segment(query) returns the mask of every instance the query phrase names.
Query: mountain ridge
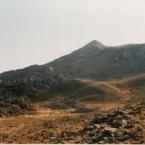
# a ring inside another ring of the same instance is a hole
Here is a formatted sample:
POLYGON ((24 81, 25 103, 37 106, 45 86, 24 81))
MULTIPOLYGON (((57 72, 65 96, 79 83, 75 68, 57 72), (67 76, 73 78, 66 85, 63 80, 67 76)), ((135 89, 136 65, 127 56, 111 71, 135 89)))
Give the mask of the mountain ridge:
MULTIPOLYGON (((121 77, 131 75, 136 75, 137 73, 141 73, 145 72, 145 68, 144 70, 143 68, 145 57, 144 58, 145 50, 145 44, 132 44, 117 46, 109 46, 101 45, 101 48, 99 47, 88 47, 88 44, 83 47, 71 53, 70 54, 57 59, 45 65, 55 67, 53 68, 58 70, 57 71, 67 74, 74 77, 84 77, 96 79, 109 79, 121 77), (136 66, 139 65, 138 67, 136 66)), ((90 42, 89 45, 90 46, 90 42)))
MULTIPOLYGON (((82 47, 76 50, 69 54, 63 56, 51 62, 47 63, 43 65, 34 65, 24 68, 0 73, 0 80, 4 79, 8 76, 12 78, 17 74, 23 74, 23 71, 27 72, 24 76, 29 72, 34 70, 39 70, 41 74, 44 70, 48 71, 49 72, 53 71, 53 73, 59 74, 71 77, 84 77, 96 79, 104 79, 120 78, 124 76, 135 75, 139 73, 144 73, 145 71, 144 67, 145 57, 144 58, 145 50, 145 45, 144 43, 140 44, 129 44, 117 46, 107 46, 96 40, 93 40, 82 47), (111 75, 113 76, 115 77, 111 77, 111 75)), ((34 75, 38 74, 34 71, 34 75)))

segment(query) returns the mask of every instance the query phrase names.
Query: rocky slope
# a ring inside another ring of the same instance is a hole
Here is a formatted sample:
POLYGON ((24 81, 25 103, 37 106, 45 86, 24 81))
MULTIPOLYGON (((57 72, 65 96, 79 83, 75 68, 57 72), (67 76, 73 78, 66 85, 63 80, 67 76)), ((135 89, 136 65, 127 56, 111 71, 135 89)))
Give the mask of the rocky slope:
POLYGON ((78 131, 74 132, 66 132, 62 134, 55 139, 58 140, 58 143, 75 143, 92 144, 123 144, 141 144, 145 143, 145 139, 144 132, 145 131, 144 127, 145 123, 144 124, 145 119, 144 115, 145 111, 145 105, 143 102, 135 105, 128 105, 116 108, 109 111, 107 111, 98 115, 93 119, 82 129, 78 131))
POLYGON ((85 46, 79 49, 68 55, 62 57, 48 64, 46 64, 46 66, 50 66, 54 68, 55 71, 60 72, 71 77, 79 77, 96 79, 103 80, 109 79, 120 78, 125 76, 136 75, 134 74, 144 73, 145 71, 144 64, 145 66, 145 56, 144 58, 145 50, 145 44, 134 44, 118 46, 111 47, 109 46, 105 46, 99 42, 95 40, 85 46))
POLYGON ((36 65, 34 66, 30 66, 30 67, 14 71, 5 72, 0 75, 0 95, 3 96, 7 97, 10 96, 18 96, 16 97, 26 96, 33 100, 37 99, 37 96, 39 96, 39 92, 40 93, 46 90, 50 90, 53 86, 56 86, 64 81, 65 81, 65 77, 61 76, 62 75, 57 74, 50 69, 52 68, 41 66, 36 65))
POLYGON ((86 126, 83 131, 82 133, 83 135, 83 140, 81 140, 85 143, 99 143, 104 144, 108 143, 110 144, 115 143, 119 144, 121 143, 130 144, 128 143, 135 144, 140 144, 144 143, 144 141, 143 137, 144 131, 142 127, 144 121, 143 120, 145 119, 144 116, 145 108, 144 103, 139 103, 141 104, 133 105, 130 106, 130 105, 120 108, 115 109, 100 115, 93 119, 89 126, 86 126))
POLYGON ((0 117, 7 117, 20 115, 25 114, 31 114, 36 113, 36 111, 32 104, 28 98, 23 96, 24 97, 16 97, 12 96, 8 98, 4 98, 0 97, 0 117))
POLYGON ((33 113, 35 112, 35 108, 33 107, 32 102, 40 101, 47 98, 43 98, 43 94, 48 91, 55 87, 56 89, 55 88, 56 92, 58 83, 59 85, 65 80, 64 77, 58 75, 52 72, 51 68, 43 67, 35 65, 36 66, 31 66, 27 68, 19 70, 6 72, 1 74, 0 77, 0 117, 12 116, 17 115, 28 113, 33 113))

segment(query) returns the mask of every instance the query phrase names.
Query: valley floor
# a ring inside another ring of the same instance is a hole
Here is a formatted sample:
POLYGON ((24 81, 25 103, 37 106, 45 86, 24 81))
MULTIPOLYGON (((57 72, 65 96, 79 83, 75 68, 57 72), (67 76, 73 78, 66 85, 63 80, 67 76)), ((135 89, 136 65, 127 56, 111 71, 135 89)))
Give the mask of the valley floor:
POLYGON ((70 138, 64 141, 60 139, 66 134, 64 133, 70 134, 68 133, 72 134, 77 132, 85 127, 96 115, 101 113, 102 112, 107 111, 118 106, 119 105, 114 103, 110 104, 103 104, 99 103, 101 104, 90 104, 91 106, 96 105, 98 109, 99 108, 102 108, 97 110, 97 112, 85 113, 73 113, 74 109, 62 109, 52 110, 43 106, 42 104, 36 104, 37 114, 31 115, 22 115, 15 117, 4 118, 0 118, 0 143, 76 143, 80 142, 81 138, 78 136, 74 138, 70 138))

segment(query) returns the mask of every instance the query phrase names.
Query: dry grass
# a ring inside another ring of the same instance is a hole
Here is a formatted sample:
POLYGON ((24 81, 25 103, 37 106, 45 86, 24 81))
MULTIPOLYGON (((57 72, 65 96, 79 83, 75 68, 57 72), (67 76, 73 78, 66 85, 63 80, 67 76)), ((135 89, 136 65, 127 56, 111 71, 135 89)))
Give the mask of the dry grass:
MULTIPOLYGON (((94 114, 96 114, 106 110, 109 110, 116 107, 118 105, 116 104, 103 104, 99 103, 101 104, 88 104, 88 106, 91 106, 99 108, 98 112, 88 113, 80 113, 82 114, 77 113, 73 113, 74 109, 70 109, 66 110, 62 109, 63 110, 52 110, 48 108, 44 108, 42 104, 36 104, 36 106, 38 113, 33 115, 23 115, 15 117, 5 118, 1 118, 0 121, 0 133, 6 135, 5 137, 1 138, 0 143, 57 143, 56 139, 61 133, 66 132, 75 132, 81 129, 93 118, 94 114)), ((77 140, 76 138, 73 142, 74 142, 78 141, 77 140)))
MULTIPOLYGON (((95 100, 81 100, 82 98, 78 98, 81 103, 82 103, 87 107, 95 110, 95 112, 85 113, 74 113, 76 108, 58 109, 53 110, 48 107, 46 107, 47 103, 47 102, 37 104, 33 104, 35 105, 37 110, 37 114, 29 115, 22 115, 15 117, 4 118, 0 118, 0 143, 75 143, 79 142, 80 138, 76 138, 68 140, 69 141, 62 142, 59 140, 59 136, 63 135, 63 133, 68 132, 76 132, 83 128, 88 123, 98 114, 99 114, 117 107, 119 107, 128 102, 131 97, 132 99, 134 91, 138 95, 142 94, 143 97, 145 91, 144 88, 140 87, 138 89, 138 82, 136 85, 136 79, 140 78, 139 76, 132 79, 128 78, 121 80, 105 81, 107 82, 101 81, 95 81, 83 79, 79 79, 81 82, 86 84, 90 86, 96 87, 102 90, 108 94, 110 94, 107 97, 112 94, 120 95, 122 97, 121 98, 120 102, 114 101, 109 101, 103 102, 95 100), (130 85, 133 81, 134 85, 130 85)), ((60 97, 50 98, 49 103, 54 102, 58 103, 59 102, 66 98, 60 97)), ((140 77, 144 78, 144 74, 140 77)), ((77 97, 73 98, 76 99, 77 97)), ((114 96, 109 96, 112 97, 114 96)))

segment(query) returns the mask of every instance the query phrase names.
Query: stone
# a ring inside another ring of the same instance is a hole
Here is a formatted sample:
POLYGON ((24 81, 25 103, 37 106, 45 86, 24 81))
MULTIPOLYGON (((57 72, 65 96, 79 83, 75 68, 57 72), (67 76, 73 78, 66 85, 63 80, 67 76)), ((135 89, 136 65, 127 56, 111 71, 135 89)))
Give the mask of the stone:
POLYGON ((134 126, 134 124, 133 123, 129 123, 124 127, 127 129, 133 128, 134 126))
POLYGON ((86 130, 90 130, 90 131, 94 129, 94 126, 88 126, 84 129, 86 130))
POLYGON ((112 127, 119 128, 121 125, 122 127, 122 125, 121 121, 117 120, 112 120, 114 121, 110 123, 112 127))
POLYGON ((124 118, 121 123, 122 123, 122 127, 128 126, 127 125, 128 123, 127 122, 124 118))
POLYGON ((100 129, 101 128, 99 124, 93 124, 94 128, 100 129))
POLYGON ((115 140, 114 133, 112 136, 108 137, 108 139, 112 141, 115 140))
POLYGON ((123 111, 122 112, 124 115, 128 115, 130 113, 127 111, 123 111))
POLYGON ((108 137, 104 137, 104 140, 109 140, 109 138, 108 137))
POLYGON ((96 134, 94 132, 90 132, 89 135, 91 137, 95 136, 96 134))
POLYGON ((97 143, 101 140, 102 140, 103 136, 103 135, 104 134, 100 133, 94 138, 94 142, 97 143))
POLYGON ((99 141, 99 144, 104 144, 104 141, 99 141))
POLYGON ((133 139, 136 139, 140 136, 138 136, 136 131, 130 131, 129 133, 129 137, 133 139))
POLYGON ((118 130, 115 128, 108 127, 104 128, 105 131, 116 132, 118 130))
POLYGON ((119 109, 115 109, 114 112, 116 115, 122 115, 123 113, 121 112, 123 111, 119 109))
POLYGON ((130 137, 127 135, 123 135, 125 136, 120 136, 116 138, 116 139, 120 141, 124 141, 128 139, 130 137))
POLYGON ((105 137, 114 137, 114 134, 117 130, 114 128, 107 127, 103 129, 105 130, 102 131, 102 135, 105 137))
POLYGON ((86 130, 85 133, 85 135, 89 135, 90 131, 88 130, 86 130))
POLYGON ((116 116, 117 115, 113 112, 111 112, 107 115, 110 117, 111 117, 111 118, 116 116))
POLYGON ((118 115, 113 119, 118 120, 122 120, 123 119, 122 115, 118 115))
POLYGON ((102 123, 107 121, 108 117, 108 113, 105 113, 101 115, 96 118, 95 119, 93 122, 94 123, 102 123))
POLYGON ((120 132, 117 132, 115 136, 118 137, 122 136, 124 135, 120 132))

